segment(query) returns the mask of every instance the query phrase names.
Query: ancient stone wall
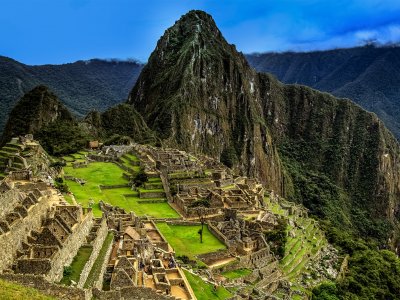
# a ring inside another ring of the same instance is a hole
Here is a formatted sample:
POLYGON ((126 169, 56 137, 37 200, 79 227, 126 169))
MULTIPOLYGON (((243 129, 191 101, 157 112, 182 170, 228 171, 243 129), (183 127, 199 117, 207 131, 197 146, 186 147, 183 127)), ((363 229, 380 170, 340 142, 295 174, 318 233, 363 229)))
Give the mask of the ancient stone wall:
MULTIPOLYGON (((145 203, 164 203, 169 202, 165 199, 154 199, 148 198, 150 199, 138 200, 137 201, 137 202, 142 204, 145 203)), ((133 197, 132 195, 131 197, 133 197)))
POLYGON ((5 215, 12 211, 19 201, 22 200, 22 196, 18 190, 14 188, 4 193, 0 194, 0 208, 1 206, 0 213, 0 219, 4 219, 5 215))
POLYGON ((143 199, 150 198, 162 198, 166 197, 166 196, 165 192, 139 192, 140 198, 145 198, 143 199))
POLYGON ((223 249, 225 250, 220 250, 213 252, 202 254, 197 256, 200 260, 204 262, 205 264, 210 265, 218 261, 225 259, 232 258, 232 256, 229 251, 230 250, 223 249))
MULTIPOLYGON (((35 204, 29 207, 27 216, 25 218, 19 219, 12 224, 9 232, 1 234, 0 237, 1 252, 0 259, 0 272, 7 268, 11 266, 15 258, 16 252, 22 247, 22 243, 27 241, 27 233, 33 230, 39 230, 42 225, 42 219, 46 218, 47 211, 50 207, 50 196, 43 196, 38 199, 38 203, 35 204)), ((14 201, 11 198, 10 201, 14 201)))
POLYGON ((93 248, 92 252, 87 262, 81 272, 80 278, 77 287, 78 287, 82 288, 84 285, 91 270, 93 265, 96 260, 101 249, 108 232, 108 226, 107 228, 106 218, 103 218, 100 227, 97 232, 97 235, 95 239, 91 244, 93 248))
POLYGON ((93 224, 93 216, 92 211, 89 211, 84 217, 81 223, 78 223, 74 229, 73 235, 72 233, 63 245, 62 249, 55 254, 54 258, 52 258, 52 266, 51 270, 45 277, 47 280, 56 282, 60 281, 63 276, 63 272, 64 266, 70 265, 73 259, 76 255, 80 247, 84 244, 85 240, 88 235, 93 224))
POLYGON ((93 287, 101 290, 103 286, 103 278, 107 268, 107 266, 109 262, 110 256, 113 246, 113 244, 115 243, 111 242, 106 252, 104 259, 99 276, 95 282, 94 281, 93 287))
POLYGON ((210 223, 208 223, 208 228, 209 230, 217 239, 228 247, 232 246, 231 245, 230 241, 214 226, 210 223))
POLYGON ((99 185, 100 189, 112 189, 117 188, 132 187, 128 184, 120 184, 118 185, 100 185, 100 187, 99 185))

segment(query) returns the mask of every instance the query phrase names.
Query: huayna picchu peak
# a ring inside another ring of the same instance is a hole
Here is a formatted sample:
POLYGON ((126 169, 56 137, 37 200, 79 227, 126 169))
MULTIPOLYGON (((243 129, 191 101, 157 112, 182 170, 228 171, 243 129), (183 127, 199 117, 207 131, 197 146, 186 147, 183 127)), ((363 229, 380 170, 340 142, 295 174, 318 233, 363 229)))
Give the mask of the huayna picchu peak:
POLYGON ((228 44, 222 36, 211 16, 201 11, 191 11, 168 29, 158 42, 155 50, 150 57, 130 95, 128 100, 143 117, 149 126, 167 145, 176 146, 195 153, 199 152, 218 157, 223 156, 228 164, 243 174, 259 175, 260 179, 276 191, 283 192, 281 183, 282 179, 281 164, 262 118, 262 107, 257 86, 257 73, 250 68, 243 55, 237 52, 234 46, 228 44))
POLYGON ((0 144, 0 245, 3 250, 0 260, 0 298, 14 288, 26 298, 29 292, 36 299, 46 299, 44 295, 67 300, 89 299, 164 300, 279 300, 400 299, 400 144, 378 117, 349 100, 297 84, 283 84, 272 75, 258 72, 250 66, 245 56, 226 41, 210 14, 199 10, 191 10, 164 32, 143 68, 127 99, 104 110, 91 109, 84 119, 77 119, 60 100, 51 87, 40 85, 23 95, 11 112, 0 144), (28 290, 18 285, 37 289, 28 290))

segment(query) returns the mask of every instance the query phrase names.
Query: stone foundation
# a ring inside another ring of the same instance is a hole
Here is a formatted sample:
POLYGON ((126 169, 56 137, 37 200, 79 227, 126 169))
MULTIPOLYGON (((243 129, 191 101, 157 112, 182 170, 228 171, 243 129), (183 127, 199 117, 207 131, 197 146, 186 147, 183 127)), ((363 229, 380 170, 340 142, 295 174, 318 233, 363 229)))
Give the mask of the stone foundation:
POLYGON ((0 244, 2 248, 0 259, 0 272, 7 268, 11 267, 13 262, 16 257, 17 250, 21 249, 23 243, 27 241, 27 233, 33 230, 39 230, 42 225, 42 221, 46 216, 47 211, 50 207, 50 197, 46 196, 43 196, 38 199, 38 203, 31 206, 27 211, 28 213, 26 217, 21 219, 16 220, 10 227, 10 231, 1 235, 0 236, 0 244))

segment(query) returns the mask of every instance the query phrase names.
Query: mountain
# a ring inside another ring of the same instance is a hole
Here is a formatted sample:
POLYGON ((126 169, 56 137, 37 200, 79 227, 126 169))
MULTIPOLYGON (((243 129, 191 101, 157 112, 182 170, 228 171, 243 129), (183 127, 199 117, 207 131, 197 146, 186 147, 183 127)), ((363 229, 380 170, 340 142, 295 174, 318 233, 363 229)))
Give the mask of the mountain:
POLYGON ((102 113, 95 111, 90 112, 81 123, 85 128, 87 132, 91 134, 98 139, 105 141, 106 144, 112 144, 132 141, 145 144, 154 144, 159 142, 154 133, 150 130, 140 114, 130 105, 122 103, 108 109, 102 113))
POLYGON ((269 188, 292 200, 302 202, 312 213, 335 227, 359 236, 372 239, 379 242, 381 246, 388 245, 395 247, 398 242, 400 207, 400 146, 394 137, 376 116, 348 100, 335 97, 304 86, 282 84, 272 76, 256 72, 248 63, 243 55, 225 41, 211 16, 201 11, 191 11, 169 28, 159 40, 130 95, 128 101, 143 117, 147 124, 167 146, 178 147, 195 153, 199 152, 219 158, 242 174, 255 175, 269 188))
POLYGON ((282 192, 282 169, 276 148, 271 143, 271 138, 262 116, 262 104, 256 84, 258 74, 250 68, 244 56, 238 53, 235 47, 226 42, 211 16, 201 11, 190 11, 165 32, 141 73, 127 101, 141 114, 148 125, 168 146, 185 149, 194 153, 201 152, 217 157, 222 156, 229 166, 233 166, 243 174, 258 175, 263 182, 276 191, 282 192))
POLYGON ((28 134, 33 134, 40 141, 42 146, 51 154, 56 155, 73 152, 85 147, 88 139, 77 122, 67 108, 61 102, 56 95, 49 90, 46 86, 39 85, 24 95, 17 103, 10 113, 1 141, 2 146, 6 143, 13 137, 28 134))
POLYGON ((400 46, 377 47, 369 45, 368 46, 345 49, 340 49, 302 53, 289 52, 285 53, 270 53, 246 55, 247 60, 257 71, 272 73, 280 80, 286 83, 294 83, 303 84, 319 90, 328 92, 339 97, 348 97, 367 110, 375 113, 400 141, 400 89, 397 88, 400 84, 400 46))
POLYGON ((140 62, 128 61, 106 60, 95 59, 59 65, 49 65, 31 66, 23 64, 6 57, 0 56, 0 133, 2 132, 9 113, 19 98, 36 86, 41 84, 45 85, 55 92, 63 103, 71 110, 74 115, 81 117, 85 115, 90 111, 94 109, 101 111, 105 110, 111 106, 117 104, 126 99, 140 72, 143 66, 140 62))

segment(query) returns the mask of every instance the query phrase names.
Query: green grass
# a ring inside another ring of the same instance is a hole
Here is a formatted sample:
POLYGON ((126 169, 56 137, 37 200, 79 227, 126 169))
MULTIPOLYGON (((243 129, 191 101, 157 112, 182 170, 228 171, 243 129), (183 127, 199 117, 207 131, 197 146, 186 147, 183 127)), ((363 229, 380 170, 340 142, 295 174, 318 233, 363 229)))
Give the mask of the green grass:
POLYGON ((148 178, 148 182, 151 183, 156 183, 161 182, 161 178, 159 177, 151 177, 153 178, 148 178))
POLYGON ((196 255, 212 252, 222 249, 226 249, 226 246, 223 244, 209 231, 208 226, 204 225, 203 239, 203 243, 200 243, 198 231, 201 227, 200 225, 196 226, 176 225, 170 225, 166 223, 160 222, 156 224, 160 231, 164 236, 173 248, 178 256, 187 255, 189 258, 194 259, 196 255))
POLYGON ((218 299, 223 300, 232 297, 232 294, 227 290, 223 287, 218 287, 215 291, 213 285, 205 282, 198 276, 194 275, 189 272, 185 270, 184 271, 185 275, 188 281, 192 288, 195 295, 198 300, 205 300, 218 299))
MULTIPOLYGON (((98 185, 111 185, 126 184, 129 182, 122 177, 123 170, 120 169, 117 165, 110 163, 95 162, 89 164, 87 167, 74 169, 69 166, 64 167, 64 171, 66 175, 70 175, 82 179, 86 180, 86 182, 83 186, 73 181, 67 180, 66 181, 71 191, 74 194, 76 201, 84 206, 88 206, 92 198, 97 203, 101 200, 106 201, 105 196, 98 185)), ((94 216, 101 216, 101 211, 97 204, 93 208, 94 216)))
POLYGON ((132 154, 126 153, 128 154, 124 154, 124 156, 125 156, 131 160, 134 161, 139 161, 139 158, 136 156, 132 154))
POLYGON ((106 185, 111 185, 126 184, 128 181, 122 177, 123 171, 116 165, 112 163, 96 162, 92 162, 87 167, 74 169, 68 166, 64 168, 65 174, 84 179, 90 184, 92 182, 97 184, 106 185))
POLYGON ((164 189, 149 189, 139 188, 138 190, 142 193, 160 193, 164 192, 164 189))
POLYGON ((82 246, 79 250, 77 254, 74 258, 70 266, 72 271, 71 274, 64 276, 60 282, 61 283, 66 285, 70 285, 71 281, 72 280, 79 283, 79 279, 82 271, 92 252, 93 248, 91 247, 82 246))
POLYGON ((73 203, 71 196, 67 194, 63 194, 64 199, 70 204, 74 204, 73 203))
POLYGON ((109 232, 104 242, 102 247, 99 252, 99 254, 94 263, 86 281, 84 285, 84 288, 92 287, 94 283, 99 277, 103 263, 106 258, 107 250, 112 242, 113 242, 113 234, 109 232))
POLYGON ((54 300, 57 299, 49 296, 46 296, 39 292, 38 290, 2 280, 0 280, 0 299, 5 300, 20 300, 24 299, 37 300, 54 300))
POLYGON ((227 271, 222 273, 223 276, 229 279, 234 279, 243 277, 248 275, 252 273, 252 270, 243 268, 241 269, 234 270, 230 271, 227 271))
POLYGON ((138 193, 127 188, 119 188, 117 189, 104 189, 101 191, 104 195, 103 199, 112 205, 117 206, 129 211, 133 211, 139 216, 147 215, 152 217, 159 218, 176 218, 180 215, 167 203, 139 203, 140 200, 145 200, 138 197, 125 197, 124 194, 133 195, 138 193))
MULTIPOLYGON (((89 164, 86 168, 74 169, 68 166, 64 168, 66 175, 70 175, 87 181, 83 186, 73 181, 67 180, 66 181, 70 189, 74 194, 76 201, 84 206, 88 206, 92 198, 96 204, 101 200, 114 206, 118 206, 128 211, 133 211, 140 216, 146 215, 157 218, 174 218, 179 217, 178 213, 170 207, 168 203, 139 203, 140 197, 125 197, 124 194, 134 195, 138 193, 133 191, 128 187, 109 189, 100 189, 99 185, 113 185, 126 184, 129 182, 122 176, 123 170, 113 163, 102 163, 97 162, 89 164)), ((98 205, 93 205, 93 210, 94 216, 101 216, 101 211, 98 205)), ((151 192, 152 190, 143 190, 143 192, 151 192)), ((162 192, 164 190, 154 190, 162 192)))

